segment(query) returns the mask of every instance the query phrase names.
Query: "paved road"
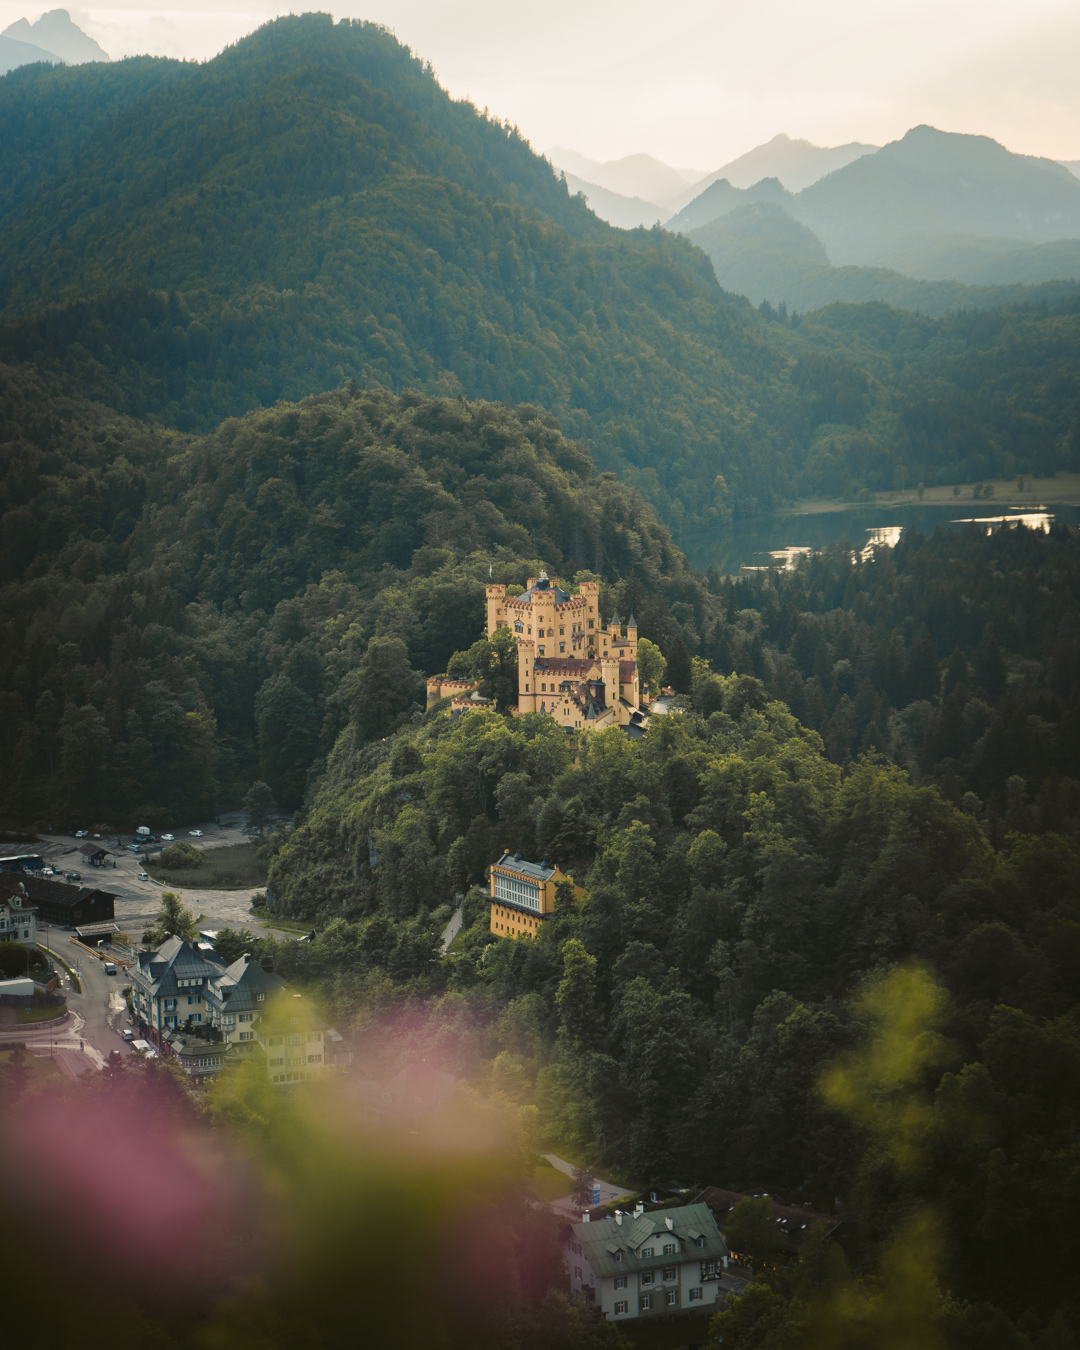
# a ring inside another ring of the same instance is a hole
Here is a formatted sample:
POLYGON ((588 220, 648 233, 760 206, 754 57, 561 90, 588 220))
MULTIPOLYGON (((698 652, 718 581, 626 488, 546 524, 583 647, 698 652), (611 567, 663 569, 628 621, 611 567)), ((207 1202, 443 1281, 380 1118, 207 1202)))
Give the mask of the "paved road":
POLYGON ((456 937, 461 930, 463 923, 463 908, 458 906, 442 934, 442 943, 441 950, 445 954, 456 937))
POLYGON ((109 1053, 114 1050, 126 1055, 132 1053, 130 1045, 122 1040, 120 1033, 129 1024, 126 1007, 121 992, 124 982, 120 973, 112 977, 105 974, 102 963, 88 954, 79 955, 79 949, 53 929, 48 948, 73 967, 80 966, 81 994, 75 994, 65 973, 62 981, 70 1015, 62 1026, 56 1027, 46 1023, 10 1028, 0 1035, 0 1048, 8 1041, 24 1041, 30 1053, 50 1054, 59 1059, 69 1073, 75 1076, 90 1069, 103 1067, 109 1053))
MULTIPOLYGON (((633 1193, 612 1183, 594 1178, 594 1188, 599 1186, 601 1205, 633 1193)), ((552 1153, 542 1154, 552 1166, 569 1177, 573 1176, 576 1166, 552 1153)), ((580 1214, 569 1194, 552 1202, 552 1208, 563 1213, 571 1214, 576 1217, 580 1214)))

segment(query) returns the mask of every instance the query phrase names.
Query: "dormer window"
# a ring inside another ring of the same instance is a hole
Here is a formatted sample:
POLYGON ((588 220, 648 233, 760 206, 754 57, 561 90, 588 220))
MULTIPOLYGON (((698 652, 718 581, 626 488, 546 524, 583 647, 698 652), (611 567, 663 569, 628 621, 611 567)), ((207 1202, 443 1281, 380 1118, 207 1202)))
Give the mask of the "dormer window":
POLYGON ((265 993, 256 993, 256 1001, 265 1001, 265 993))
POLYGON ((623 1260, 623 1253, 620 1249, 614 1253, 614 1257, 615 1261, 620 1262, 623 1260))

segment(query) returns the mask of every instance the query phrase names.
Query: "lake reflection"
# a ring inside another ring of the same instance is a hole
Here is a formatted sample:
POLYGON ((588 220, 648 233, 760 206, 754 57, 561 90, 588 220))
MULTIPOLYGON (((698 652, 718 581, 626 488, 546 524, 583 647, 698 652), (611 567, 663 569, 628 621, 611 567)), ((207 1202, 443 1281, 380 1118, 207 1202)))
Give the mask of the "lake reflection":
POLYGON ((977 507, 969 517, 957 518, 957 509, 963 510, 967 503, 928 506, 913 505, 900 507, 862 506, 834 512, 778 515, 737 522, 712 536, 683 541, 681 545, 693 567, 703 570, 713 565, 722 574, 738 574, 742 568, 795 567, 800 557, 840 542, 868 558, 875 546, 894 546, 905 529, 917 529, 929 535, 937 526, 961 530, 971 523, 983 524, 987 530, 1004 521, 1021 521, 1031 528, 1047 528, 1054 520, 1080 526, 1080 507, 1055 505, 1053 509, 1020 509, 1003 513, 999 505, 993 513, 978 514, 977 507))

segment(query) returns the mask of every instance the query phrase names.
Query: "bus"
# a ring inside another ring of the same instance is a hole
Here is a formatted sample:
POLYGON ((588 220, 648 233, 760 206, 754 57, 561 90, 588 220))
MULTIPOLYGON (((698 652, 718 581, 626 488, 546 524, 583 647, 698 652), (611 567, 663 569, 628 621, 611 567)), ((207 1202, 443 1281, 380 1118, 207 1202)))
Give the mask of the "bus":
POLYGON ((17 871, 30 873, 42 871, 45 866, 43 856, 34 854, 24 854, 0 857, 0 872, 12 872, 17 871))

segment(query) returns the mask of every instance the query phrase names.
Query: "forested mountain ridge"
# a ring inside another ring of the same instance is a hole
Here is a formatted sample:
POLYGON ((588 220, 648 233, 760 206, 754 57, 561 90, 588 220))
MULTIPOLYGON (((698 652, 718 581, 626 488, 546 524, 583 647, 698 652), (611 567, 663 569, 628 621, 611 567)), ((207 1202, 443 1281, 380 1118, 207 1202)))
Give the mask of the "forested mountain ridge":
POLYGON ((362 385, 540 404, 587 446, 597 464, 636 485, 676 533, 714 529, 735 513, 758 513, 798 494, 882 488, 951 476, 1050 470, 1071 463, 1076 376, 1063 345, 1042 339, 1077 322, 1066 305, 1057 316, 1031 311, 993 321, 1013 329, 1014 391, 1004 398, 997 353, 983 348, 984 328, 954 321, 948 329, 896 324, 916 341, 881 358, 860 314, 821 325, 771 322, 717 287, 708 259, 690 243, 659 230, 621 232, 596 219, 515 132, 450 99, 419 61, 381 29, 310 16, 272 23, 202 67, 149 61, 17 74, 0 81, 0 123, 7 137, 11 205, 0 241, 0 358, 51 371, 86 398, 187 431, 208 431, 224 417, 356 380, 362 385), (929 435, 911 426, 907 404, 950 410, 929 435), (1028 394, 1027 343, 1040 344, 1041 392, 1028 394))

